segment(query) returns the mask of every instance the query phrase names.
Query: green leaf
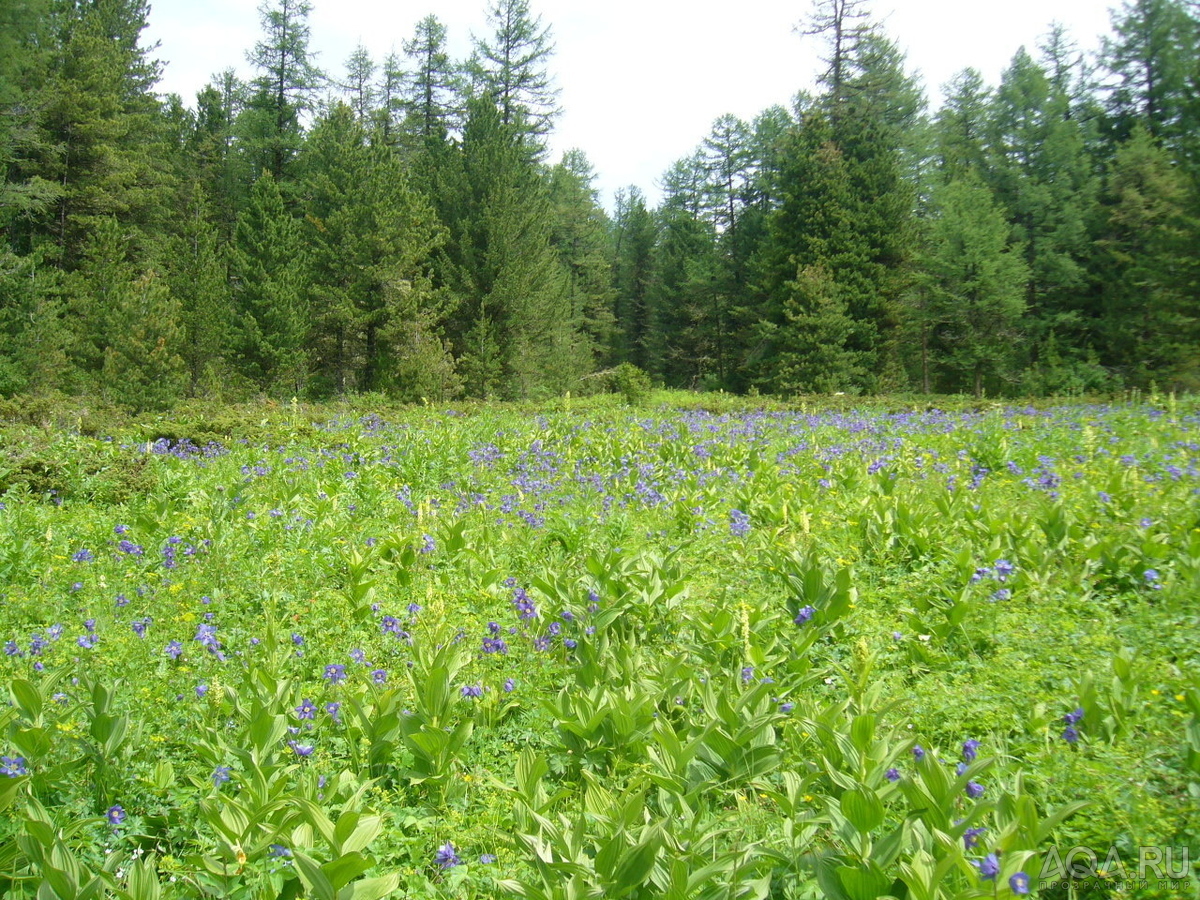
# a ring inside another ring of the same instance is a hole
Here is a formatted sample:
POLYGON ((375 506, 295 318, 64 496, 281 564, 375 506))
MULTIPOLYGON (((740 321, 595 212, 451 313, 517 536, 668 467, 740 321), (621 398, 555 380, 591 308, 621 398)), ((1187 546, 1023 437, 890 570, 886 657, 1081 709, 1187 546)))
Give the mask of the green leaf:
POLYGON ((302 853, 294 850, 293 858, 298 874, 308 890, 316 900, 336 900, 336 893, 326 874, 314 860, 302 853))
POLYGON ((841 811, 861 834, 867 835, 882 823, 884 816, 883 805, 873 790, 860 786, 843 794, 840 800, 841 811))
POLYGON ((335 891, 340 889, 374 866, 374 860, 359 853, 355 852, 346 854, 333 861, 323 864, 321 868, 335 891))
POLYGON ((380 900, 395 891, 399 882, 399 874, 393 873, 383 876, 360 880, 342 889, 338 894, 337 900, 380 900))

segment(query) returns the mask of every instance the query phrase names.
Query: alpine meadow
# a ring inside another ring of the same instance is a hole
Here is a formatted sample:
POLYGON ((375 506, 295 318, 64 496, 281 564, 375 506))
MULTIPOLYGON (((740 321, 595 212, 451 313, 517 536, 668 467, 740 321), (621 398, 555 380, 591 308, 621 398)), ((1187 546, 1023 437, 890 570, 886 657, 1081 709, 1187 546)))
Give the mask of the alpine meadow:
POLYGON ((142 0, 0 0, 0 896, 22 900, 439 900, 1001 900, 1200 900, 1200 4, 1190 0, 1124 0, 1096 54, 1080 52, 1062 25, 1014 55, 996 85, 969 68, 947 85, 938 108, 866 0, 816 0, 796 13, 797 32, 821 56, 818 86, 747 121, 727 114, 661 177, 659 201, 634 184, 601 199, 585 148, 550 157, 560 106, 553 31, 524 0, 487 0, 468 58, 453 58, 447 26, 430 14, 382 60, 360 46, 337 72, 319 68, 308 0, 262 0, 248 79, 227 69, 191 98, 158 92, 164 64, 143 36, 153 9, 142 0))

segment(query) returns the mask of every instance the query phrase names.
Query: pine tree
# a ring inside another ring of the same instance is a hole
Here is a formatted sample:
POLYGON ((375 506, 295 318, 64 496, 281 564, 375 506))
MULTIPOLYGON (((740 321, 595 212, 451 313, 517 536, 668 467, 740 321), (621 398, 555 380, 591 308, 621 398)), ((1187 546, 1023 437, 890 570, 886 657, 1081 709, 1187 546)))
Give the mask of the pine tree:
POLYGON ((405 99, 408 127, 421 141, 443 137, 458 126, 460 118, 455 99, 458 88, 458 73, 446 50, 447 28, 434 16, 430 15, 418 22, 413 39, 404 43, 404 50, 412 68, 412 76, 406 87, 405 99))
POLYGON ((1200 244, 1200 222, 1195 215, 1196 200, 1191 182, 1172 162, 1171 154, 1155 140, 1148 128, 1137 126, 1129 140, 1120 146, 1108 170, 1103 198, 1104 229, 1097 243, 1097 276, 1101 284, 1103 361, 1116 370, 1128 383, 1146 388, 1155 382, 1160 386, 1194 390, 1200 386, 1200 307, 1195 286, 1200 282, 1200 265, 1194 249, 1200 244))
POLYGON ((548 189, 552 222, 550 242, 557 252, 567 278, 566 297, 571 319, 578 322, 583 340, 580 346, 581 372, 591 371, 594 358, 612 344, 614 327, 612 274, 608 242, 609 223, 593 186, 594 172, 583 151, 573 150, 564 154, 562 161, 551 169, 548 189))
POLYGON ((1200 61, 1200 25, 1179 0, 1126 0, 1120 8, 1113 10, 1113 37, 1105 41, 1102 61, 1115 80, 1108 99, 1113 134, 1119 140, 1129 136, 1138 122, 1170 150, 1198 164, 1197 152, 1200 148, 1190 114, 1198 83, 1197 65, 1200 61))
POLYGON ((919 291, 927 295, 927 318, 921 325, 937 334, 942 351, 937 365, 950 375, 944 386, 954 390, 968 389, 979 398, 987 385, 1012 373, 1020 336, 1019 324, 1025 305, 1024 295, 1028 272, 1019 247, 1010 245, 1008 224, 1004 211, 995 205, 990 191, 974 173, 968 172, 939 185, 933 199, 934 214, 921 258, 919 291))
POLYGON ((310 30, 308 19, 312 8, 308 0, 265 0, 259 8, 263 37, 256 45, 248 60, 260 72, 251 84, 252 90, 239 126, 248 150, 253 173, 269 172, 278 185, 290 181, 290 166, 300 147, 302 139, 301 116, 313 107, 315 92, 324 77, 311 61, 309 48, 310 30))
POLYGON ((311 365, 307 348, 309 314, 307 288, 308 251, 298 221, 289 213, 275 180, 267 172, 253 185, 246 207, 239 215, 230 254, 230 273, 234 305, 236 361, 240 372, 260 389, 294 396, 306 393, 311 365))
POLYGON ((493 33, 491 41, 475 40, 474 74, 483 94, 488 95, 499 108, 501 123, 506 127, 516 127, 535 137, 545 136, 559 112, 557 93, 546 67, 554 51, 550 27, 542 25, 540 17, 533 18, 527 0, 493 0, 487 11, 493 33))
POLYGON ((384 337, 388 330, 389 298, 398 293, 417 300, 428 279, 428 260, 441 239, 431 208, 409 188, 407 175, 398 157, 387 146, 369 141, 367 132, 351 108, 338 103, 314 126, 301 161, 304 237, 309 250, 307 273, 312 317, 309 341, 314 372, 321 378, 325 391, 379 390, 388 385, 393 361, 384 337))
POLYGON ((42 221, 43 232, 53 240, 59 264, 69 270, 78 263, 86 239, 102 220, 115 216, 130 229, 135 254, 143 258, 166 217, 171 190, 159 103, 152 92, 160 71, 139 42, 149 7, 141 0, 97 0, 93 3, 64 6, 55 21, 55 58, 42 92, 42 146, 54 148, 32 166, 34 177, 57 185, 52 221, 42 221))
POLYGON ((440 268, 442 281, 458 302, 449 331, 468 393, 474 396, 529 397, 570 390, 585 370, 586 360, 574 311, 564 300, 567 289, 566 274, 551 242, 551 219, 546 185, 539 167, 530 159, 525 132, 503 123, 499 109, 488 99, 477 99, 470 106, 459 159, 442 167, 436 199, 441 219, 449 227, 449 238, 440 268))
POLYGON ((661 373, 661 353, 658 344, 659 330, 651 293, 654 282, 654 258, 657 230, 653 216, 646 206, 644 197, 638 187, 633 186, 617 193, 612 227, 613 260, 611 268, 613 280, 615 332, 604 361, 610 365, 628 362, 649 373, 661 373))
POLYGON ((218 228, 211 223, 209 207, 201 185, 195 184, 183 210, 179 233, 167 240, 164 264, 165 284, 170 293, 179 303, 178 322, 181 331, 177 351, 183 362, 187 380, 187 395, 193 397, 215 388, 226 371, 226 357, 233 334, 233 321, 226 258, 220 247, 218 228))
POLYGON ((154 271, 147 271, 131 283, 122 286, 107 313, 112 326, 101 370, 101 393, 113 402, 130 408, 135 412, 168 409, 183 397, 188 382, 187 367, 179 352, 183 337, 179 324, 180 305, 170 294, 164 282, 154 271))
POLYGON ((1093 216, 1098 186, 1081 123, 1069 115, 1070 95, 1055 90, 1044 69, 1022 49, 1016 54, 995 95, 989 115, 988 164, 983 170, 985 179, 1010 218, 1013 240, 1023 246, 1029 275, 1025 297, 1030 322, 1028 347, 1035 362, 1041 345, 1052 332, 1058 342, 1080 347, 1085 344, 1087 326, 1081 302, 1087 282, 1085 268, 1091 241, 1088 224, 1093 216))

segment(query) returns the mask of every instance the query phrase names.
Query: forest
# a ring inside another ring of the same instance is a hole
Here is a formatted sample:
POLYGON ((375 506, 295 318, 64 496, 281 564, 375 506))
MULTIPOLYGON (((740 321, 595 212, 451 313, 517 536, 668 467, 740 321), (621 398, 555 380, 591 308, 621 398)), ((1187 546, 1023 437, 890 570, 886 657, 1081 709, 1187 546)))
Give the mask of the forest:
POLYGON ((339 71, 320 71, 313 60, 309 0, 263 0, 260 39, 247 53, 255 76, 220 73, 192 99, 155 92, 162 64, 142 37, 151 10, 143 0, 1 0, 0 34, 0 396, 91 396, 138 411, 166 409, 186 398, 326 398, 374 392, 404 402, 478 398, 521 400, 604 390, 614 372, 639 370, 664 387, 771 395, 944 393, 983 396, 1099 395, 1128 389, 1195 390, 1200 384, 1200 5, 1190 0, 1125 0, 1096 55, 1080 53, 1063 27, 1051 26, 1038 47, 1017 49, 997 85, 968 68, 949 84, 936 110, 895 43, 860 0, 818 0, 797 26, 823 47, 819 88, 747 121, 727 114, 661 177, 662 199, 655 207, 637 185, 621 190, 606 211, 584 148, 552 161, 546 145, 557 115, 552 30, 524 0, 488 0, 486 33, 465 61, 448 55, 446 27, 432 14, 385 60, 358 49, 339 71))

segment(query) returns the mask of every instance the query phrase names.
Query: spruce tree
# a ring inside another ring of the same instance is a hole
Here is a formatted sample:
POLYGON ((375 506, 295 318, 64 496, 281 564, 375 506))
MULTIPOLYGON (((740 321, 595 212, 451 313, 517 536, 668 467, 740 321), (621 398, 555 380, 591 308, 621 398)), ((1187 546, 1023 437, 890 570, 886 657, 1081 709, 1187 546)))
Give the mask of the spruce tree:
POLYGON ((1012 375, 1020 338, 1019 324, 1024 308, 1028 270, 1022 258, 1020 245, 1011 245, 1007 218, 977 174, 968 171, 938 186, 933 197, 933 214, 921 259, 918 291, 927 295, 926 320, 920 324, 937 334, 941 350, 936 366, 947 374, 941 385, 953 391, 968 390, 979 398, 987 386, 1012 375))
POLYGON ((234 242, 230 250, 230 267, 235 325, 234 347, 239 371, 259 389, 288 396, 303 395, 309 386, 310 360, 307 346, 309 313, 307 287, 309 254, 299 223, 287 209, 275 179, 267 172, 253 185, 246 206, 238 216, 234 242))

